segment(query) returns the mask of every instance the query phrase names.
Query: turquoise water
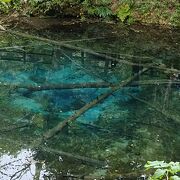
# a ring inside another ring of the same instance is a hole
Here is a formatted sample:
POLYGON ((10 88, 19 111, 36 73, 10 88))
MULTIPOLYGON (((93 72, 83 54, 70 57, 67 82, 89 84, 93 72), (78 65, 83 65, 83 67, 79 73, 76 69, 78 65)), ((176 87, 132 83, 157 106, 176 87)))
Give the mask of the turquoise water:
POLYGON ((171 161, 180 161, 179 151, 180 138, 179 134, 180 120, 180 104, 179 57, 178 31, 168 32, 161 30, 153 30, 149 32, 145 29, 141 32, 130 29, 116 28, 109 25, 103 32, 101 25, 89 25, 81 31, 69 32, 65 30, 60 32, 46 31, 46 34, 39 33, 43 35, 47 35, 56 40, 68 41, 67 43, 83 49, 90 49, 114 58, 110 60, 96 56, 90 53, 45 43, 8 34, 0 34, 1 41, 0 56, 0 115, 1 119, 0 140, 0 179, 66 179, 98 179, 115 179, 121 176, 131 179, 145 174, 143 165, 148 161, 158 160, 171 161), (91 108, 51 139, 43 144, 43 147, 33 148, 34 142, 48 130, 54 127, 60 122, 66 119, 95 98, 109 90, 108 86, 96 88, 81 88, 59 89, 52 86, 58 85, 94 83, 99 84, 112 84, 121 83, 142 69, 142 65, 147 66, 155 62, 155 67, 148 70, 126 86, 115 92, 102 102, 91 108), (36 91, 31 88, 45 85, 49 89, 36 91), (87 38, 93 38, 98 35, 99 39, 87 40, 87 38))

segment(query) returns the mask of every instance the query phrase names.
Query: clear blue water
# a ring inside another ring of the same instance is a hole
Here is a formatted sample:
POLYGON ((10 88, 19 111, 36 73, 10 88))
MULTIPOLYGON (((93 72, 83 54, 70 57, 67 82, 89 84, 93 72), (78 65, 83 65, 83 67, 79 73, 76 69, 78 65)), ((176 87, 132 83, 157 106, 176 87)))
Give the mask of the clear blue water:
POLYGON ((0 140, 0 179, 54 179, 79 179, 83 176, 96 179, 103 177, 107 179, 115 179, 121 175, 133 178, 145 173, 143 167, 146 161, 160 160, 171 161, 180 161, 180 138, 179 134, 180 120, 180 84, 178 71, 169 72, 168 68, 180 69, 178 32, 174 32, 169 38, 168 32, 157 30, 137 32, 130 29, 117 28, 115 33, 113 27, 108 26, 107 31, 102 31, 101 25, 97 26, 90 25, 82 32, 58 32, 54 34, 47 32, 56 39, 71 40, 68 44, 88 49, 114 57, 117 61, 109 61, 91 54, 47 44, 40 41, 30 40, 7 34, 0 34, 1 41, 0 56, 0 115, 1 119, 0 140), (45 143, 43 148, 34 149, 31 144, 48 130, 75 113, 79 109, 100 95, 108 91, 108 88, 86 88, 64 89, 53 89, 37 91, 28 90, 27 87, 49 85, 85 83, 119 83, 132 76, 142 68, 125 63, 119 63, 118 59, 138 64, 159 63, 164 64, 161 69, 153 68, 136 78, 131 84, 118 90, 102 102, 93 107, 82 115, 61 132, 45 143), (90 162, 78 160, 78 155, 106 163, 100 165, 96 162, 90 162), (77 42, 72 40, 90 38, 97 35, 105 38, 89 41, 85 40, 77 42), (70 154, 54 153, 53 149, 65 152, 70 154))

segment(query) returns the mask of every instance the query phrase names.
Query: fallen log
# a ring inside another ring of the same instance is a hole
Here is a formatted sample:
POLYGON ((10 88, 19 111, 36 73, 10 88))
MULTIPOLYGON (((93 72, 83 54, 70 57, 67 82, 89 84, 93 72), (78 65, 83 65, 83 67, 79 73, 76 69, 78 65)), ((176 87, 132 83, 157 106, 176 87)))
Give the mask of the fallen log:
POLYGON ((105 133, 115 133, 106 128, 100 126, 94 125, 96 124, 88 123, 78 122, 76 123, 80 126, 82 126, 86 128, 91 130, 95 130, 96 132, 99 131, 105 133))
POLYGON ((74 154, 58 150, 42 146, 39 147, 41 151, 43 151, 55 154, 62 156, 69 157, 67 158, 75 159, 75 160, 87 163, 91 165, 99 166, 103 167, 101 166, 107 166, 107 163, 104 161, 97 160, 87 157, 74 154))
MULTIPOLYGON (((97 82, 93 83, 83 83, 67 84, 53 84, 47 85, 35 86, 23 87, 31 91, 38 91, 47 90, 64 89, 75 89, 92 88, 108 88, 116 86, 117 84, 108 83, 104 82, 97 82)), ((148 81, 149 80, 145 81, 137 81, 133 82, 128 86, 147 85, 154 85, 167 84, 171 81, 170 80, 166 80, 162 81, 158 80, 154 80, 148 81)), ((180 84, 180 81, 173 81, 175 82, 170 82, 173 84, 180 84)))
POLYGON ((169 84, 171 81, 171 84, 178 85, 180 85, 180 81, 179 80, 175 80, 161 79, 155 79, 151 80, 145 80, 135 81, 131 83, 132 87, 134 84, 135 86, 138 85, 162 85, 169 84))
POLYGON ((21 124, 8 126, 8 127, 0 129, 0 133, 4 133, 19 129, 27 127, 29 127, 33 124, 27 123, 23 123, 21 124))
POLYGON ((135 63, 121 59, 116 58, 109 56, 108 55, 99 53, 92 50, 79 47, 65 43, 53 40, 28 34, 14 31, 10 30, 5 30, 5 32, 26 38, 31 39, 42 41, 46 43, 55 45, 69 49, 77 51, 79 51, 93 55, 97 57, 103 58, 107 60, 117 61, 117 62, 129 65, 135 66, 139 66, 148 68, 152 67, 152 68, 164 70, 170 73, 176 73, 180 74, 180 70, 175 69, 171 68, 165 68, 167 67, 163 64, 160 64, 160 65, 152 63, 148 64, 143 64, 135 63))
POLYGON ((180 124, 180 118, 172 115, 168 112, 164 110, 160 110, 162 109, 159 107, 154 106, 153 104, 149 103, 146 101, 137 97, 133 96, 132 94, 126 93, 126 94, 136 100, 145 104, 151 108, 158 112, 167 118, 172 120, 177 123, 180 124))
POLYGON ((28 87, 27 89, 31 91, 37 91, 57 89, 72 89, 87 88, 107 88, 111 86, 110 82, 108 85, 108 83, 100 82, 95 82, 93 83, 80 83, 64 84, 54 84, 50 85, 34 86, 28 87))
POLYGON ((45 145, 37 144, 33 144, 35 143, 30 144, 26 142, 27 143, 23 143, 19 141, 14 139, 10 139, 6 137, 4 137, 4 138, 0 136, 0 140, 5 140, 5 141, 10 143, 11 144, 16 144, 21 145, 19 146, 29 149, 33 149, 31 150, 36 149, 38 153, 38 151, 43 151, 49 153, 56 154, 60 156, 62 156, 75 160, 80 161, 88 165, 94 166, 107 167, 107 163, 106 162, 102 160, 98 160, 84 156, 82 156, 78 155, 63 151, 47 147, 43 146, 45 145))
POLYGON ((7 47, 2 47, 1 46, 0 51, 13 50, 19 50, 24 51, 23 48, 27 46, 9 46, 7 47))
POLYGON ((55 84, 39 85, 37 86, 36 84, 35 86, 31 85, 24 85, 14 84, 4 83, 0 82, 0 87, 7 87, 11 89, 26 89, 30 91, 38 91, 47 90, 64 89, 70 89, 93 88, 108 88, 114 85, 110 84, 112 83, 99 82, 81 83, 73 83, 69 84, 67 83, 55 84))
MULTIPOLYGON (((134 63, 124 60, 119 59, 103 54, 101 54, 89 49, 86 49, 72 45, 66 43, 53 40, 52 40, 45 38, 32 35, 24 33, 14 31, 10 30, 7 30, 5 31, 11 34, 15 34, 13 35, 20 36, 25 38, 32 39, 42 41, 46 43, 51 44, 65 48, 77 51, 79 51, 93 55, 97 57, 99 57, 110 60, 117 61, 121 63, 127 64, 130 65, 139 65, 138 63, 134 63)), ((148 64, 151 65, 153 64, 148 64)))
POLYGON ((147 61, 151 60, 151 61, 156 59, 156 58, 148 56, 139 56, 130 54, 118 53, 108 52, 102 51, 98 51, 98 53, 103 54, 107 54, 113 56, 121 57, 126 58, 132 58, 130 59, 134 58, 132 59, 137 58, 141 63, 142 59, 144 61, 149 60, 147 61))
POLYGON ((88 110, 104 100, 104 99, 108 98, 111 94, 125 86, 129 84, 140 75, 148 70, 149 69, 145 68, 144 69, 140 71, 140 72, 136 74, 132 77, 130 77, 126 80, 125 81, 121 81, 117 86, 112 87, 105 93, 101 95, 100 95, 95 99, 89 103, 87 104, 77 111, 71 116, 65 120, 61 122, 56 126, 48 131, 44 133, 43 138, 45 140, 47 140, 52 137, 59 132, 71 122, 75 120, 80 116, 86 112, 88 110))
POLYGON ((114 36, 109 36, 111 37, 107 36, 104 36, 102 37, 88 38, 81 39, 69 40, 62 41, 62 43, 68 43, 77 42, 88 41, 92 41, 101 39, 114 38, 116 37, 114 36))
MULTIPOLYGON (((91 88, 108 88, 116 86, 118 84, 114 83, 98 82, 80 83, 72 83, 70 84, 66 83, 54 84, 36 85, 26 85, 16 84, 4 83, 0 82, 0 87, 6 87, 12 89, 26 89, 32 92, 34 91, 51 90, 71 89, 91 88)), ((180 81, 176 80, 174 81, 166 79, 162 79, 158 80, 148 80, 134 81, 127 86, 147 85, 160 85, 169 84, 171 81, 171 84, 178 85, 180 85, 180 81)))

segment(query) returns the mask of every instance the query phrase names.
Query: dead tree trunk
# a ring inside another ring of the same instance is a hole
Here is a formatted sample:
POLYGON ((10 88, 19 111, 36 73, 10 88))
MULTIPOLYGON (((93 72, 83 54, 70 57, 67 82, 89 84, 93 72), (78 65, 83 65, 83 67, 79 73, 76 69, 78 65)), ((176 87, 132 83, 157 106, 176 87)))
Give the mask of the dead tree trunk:
POLYGON ((99 53, 92 50, 79 47, 62 42, 54 41, 56 40, 51 40, 46 38, 34 36, 35 35, 31 35, 24 33, 22 33, 10 30, 6 30, 4 31, 18 36, 19 36, 30 39, 34 39, 36 40, 43 41, 43 42, 55 45, 69 49, 73 50, 78 51, 84 52, 95 56, 98 57, 114 61, 119 61, 117 62, 129 65, 133 65, 140 66, 148 68, 151 67, 157 69, 163 70, 169 73, 176 73, 180 74, 180 70, 179 70, 172 68, 167 68, 164 64, 160 64, 160 65, 152 63, 148 64, 139 64, 128 61, 121 59, 119 59, 109 56, 108 55, 99 53))
MULTIPOLYGON (((0 87, 7 87, 11 89, 17 89, 22 88, 26 89, 30 91, 36 91, 49 90, 53 90, 58 89, 56 90, 67 89, 74 89, 91 88, 108 88, 113 87, 117 85, 116 83, 100 82, 90 82, 88 83, 70 83, 72 84, 67 83, 53 84, 48 84, 36 86, 30 85, 13 84, 5 83, 0 83, 0 87)), ((161 79, 159 80, 146 80, 134 81, 131 83, 127 85, 129 86, 146 85, 160 85, 169 84, 171 81, 171 84, 179 85, 180 83, 180 81, 176 80, 174 81, 166 79, 161 79)))
POLYGON ((54 149, 42 146, 39 147, 41 151, 43 151, 59 155, 64 156, 69 158, 74 159, 78 161, 84 162, 92 165, 101 166, 105 166, 108 164, 104 161, 98 160, 83 156, 77 155, 70 153, 54 149))
POLYGON ((161 110, 161 109, 152 104, 147 102, 147 101, 144 100, 134 96, 128 93, 127 95, 133 98, 138 101, 143 103, 150 107, 161 114, 165 117, 174 121, 175 123, 180 124, 180 122, 179 118, 173 115, 172 115, 166 111, 165 110, 161 110))
POLYGON ((108 98, 111 94, 125 86, 132 82, 135 79, 140 75, 149 69, 146 68, 144 69, 138 73, 124 81, 120 82, 119 84, 115 86, 110 88, 110 90, 103 94, 99 96, 95 99, 89 103, 84 106, 80 109, 74 113, 75 114, 71 116, 65 120, 61 122, 56 126, 45 133, 44 132, 43 138, 44 136, 44 140, 47 140, 52 137, 57 133, 59 132, 71 122, 74 121, 88 110, 104 100, 104 99, 108 98))

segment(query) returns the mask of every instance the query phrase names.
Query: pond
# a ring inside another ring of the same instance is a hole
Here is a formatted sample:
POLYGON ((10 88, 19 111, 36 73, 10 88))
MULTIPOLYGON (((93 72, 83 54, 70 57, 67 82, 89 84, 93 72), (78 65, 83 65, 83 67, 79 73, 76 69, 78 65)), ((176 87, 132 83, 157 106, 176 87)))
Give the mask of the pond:
POLYGON ((0 138, 0 179, 6 180, 13 179, 29 180, 34 179, 121 179, 136 179, 145 174, 144 165, 147 161, 161 160, 168 161, 180 161, 179 153, 180 149, 180 75, 179 32, 175 30, 166 30, 155 28, 150 30, 146 27, 118 27, 113 24, 81 24, 70 26, 47 28, 33 33, 62 43, 58 44, 53 42, 34 39, 10 33, 0 33, 0 114, 1 119, 0 138), (72 121, 68 121, 62 128, 38 145, 38 141, 60 123, 71 118, 68 117, 75 117, 72 121), (99 100, 107 92, 107 96, 99 100), (90 107, 84 109, 89 103, 90 107))

